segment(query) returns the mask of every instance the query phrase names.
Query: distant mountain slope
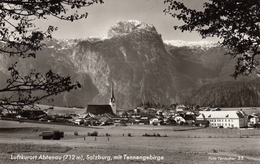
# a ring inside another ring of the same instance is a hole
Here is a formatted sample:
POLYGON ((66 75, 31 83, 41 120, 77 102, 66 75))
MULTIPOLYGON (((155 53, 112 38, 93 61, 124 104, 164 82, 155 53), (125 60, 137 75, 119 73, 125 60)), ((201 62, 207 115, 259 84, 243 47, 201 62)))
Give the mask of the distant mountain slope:
POLYGON ((259 97, 260 99, 260 79, 256 79, 250 81, 244 82, 240 81, 232 82, 228 81, 216 83, 208 84, 196 89, 188 96, 183 99, 183 103, 194 104, 202 105, 205 106, 226 107, 243 107, 256 106, 260 106, 259 97))

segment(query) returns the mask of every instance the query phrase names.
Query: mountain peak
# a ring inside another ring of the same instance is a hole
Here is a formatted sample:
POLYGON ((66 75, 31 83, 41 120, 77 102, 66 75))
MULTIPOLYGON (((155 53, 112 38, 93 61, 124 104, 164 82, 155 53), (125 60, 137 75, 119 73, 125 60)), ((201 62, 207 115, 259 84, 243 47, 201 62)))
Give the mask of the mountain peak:
POLYGON ((126 35, 133 32, 144 31, 148 31, 157 33, 156 29, 155 28, 152 24, 150 24, 135 20, 129 20, 127 21, 118 21, 115 26, 110 27, 109 31, 108 32, 108 37, 110 38, 115 36, 126 35))

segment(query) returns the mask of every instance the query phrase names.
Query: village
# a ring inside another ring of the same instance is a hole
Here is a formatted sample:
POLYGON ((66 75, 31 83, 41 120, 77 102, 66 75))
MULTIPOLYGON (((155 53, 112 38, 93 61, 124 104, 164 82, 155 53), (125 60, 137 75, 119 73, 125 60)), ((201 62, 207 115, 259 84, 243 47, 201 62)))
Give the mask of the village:
MULTIPOLYGON (((49 157, 54 157, 53 154, 65 157, 70 154, 78 157, 79 161, 73 161, 73 163, 82 163, 82 160, 94 162, 89 159, 88 156, 108 156, 112 159, 112 163, 133 163, 142 162, 138 159, 128 160, 119 158, 127 155, 136 157, 157 156, 163 157, 163 163, 172 163, 172 161, 186 161, 183 163, 189 163, 190 158, 186 157, 197 158, 198 163, 213 163, 218 162, 223 159, 231 159, 236 162, 243 159, 243 163, 259 163, 259 146, 258 142, 260 134, 259 127, 259 108, 231 108, 201 107, 197 106, 191 107, 183 105, 175 104, 167 106, 157 104, 147 103, 140 104, 136 108, 125 110, 117 109, 115 96, 113 90, 108 104, 89 104, 86 108, 72 107, 63 107, 38 104, 36 109, 25 107, 21 110, 1 109, 0 122, 2 126, 0 136, 0 146, 6 148, 1 152, 4 157, 4 163, 12 162, 23 159, 17 158, 20 152, 27 152, 22 154, 26 157, 33 157, 37 156, 37 158, 29 161, 29 163, 42 162, 50 162, 40 158, 42 154, 49 157)), ((72 162, 66 158, 65 161, 57 159, 55 162, 61 163, 72 162)), ((106 163, 109 161, 103 160, 98 160, 98 163, 106 163)), ((161 161, 150 160, 149 162, 155 163, 161 161)))
POLYGON ((103 126, 114 125, 118 126, 137 125, 168 126, 173 126, 177 125, 184 126, 192 126, 220 128, 259 128, 260 126, 259 122, 260 118, 260 114, 247 112, 241 109, 229 110, 219 108, 201 107, 196 106, 192 107, 188 107, 184 105, 179 105, 175 104, 168 107, 157 106, 153 106, 149 103, 143 104, 133 109, 117 111, 116 102, 113 89, 112 87, 111 93, 111 97, 109 100, 109 104, 89 104, 86 109, 80 109, 81 112, 75 113, 76 108, 70 108, 70 110, 63 112, 55 109, 58 107, 50 106, 52 107, 44 106, 40 109, 34 110, 23 109, 18 111, 4 109, 0 114, 1 119, 8 120, 27 121, 32 121, 40 123, 61 124, 80 126, 103 126))

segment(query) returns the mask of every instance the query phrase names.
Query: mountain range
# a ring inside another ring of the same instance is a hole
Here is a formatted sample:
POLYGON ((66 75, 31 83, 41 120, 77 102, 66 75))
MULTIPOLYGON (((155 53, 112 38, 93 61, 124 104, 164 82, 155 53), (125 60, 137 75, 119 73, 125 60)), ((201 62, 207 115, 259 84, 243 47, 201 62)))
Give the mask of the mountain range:
MULTIPOLYGON (((89 104, 108 104, 111 91, 111 86, 113 85, 118 108, 122 109, 133 108, 142 102, 153 102, 167 105, 175 103, 197 104, 203 106, 259 106, 258 98, 259 86, 260 81, 253 75, 245 77, 240 77, 236 80, 229 76, 233 73, 236 60, 224 55, 226 50, 214 43, 202 41, 204 42, 163 41, 161 36, 153 25, 138 21, 129 20, 131 21, 119 21, 113 26, 108 29, 108 37, 89 37, 85 39, 73 39, 61 40, 53 39, 50 41, 46 41, 46 47, 39 51, 36 58, 21 59, 19 63, 18 68, 25 74, 31 69, 35 69, 42 72, 47 72, 50 68, 56 73, 63 75, 70 75, 73 81, 79 81, 83 87, 82 89, 64 93, 56 96, 51 104, 61 106, 80 106, 85 107, 89 104)), ((0 60, 0 88, 4 87, 8 73, 7 68, 15 59, 1 55, 0 60)))

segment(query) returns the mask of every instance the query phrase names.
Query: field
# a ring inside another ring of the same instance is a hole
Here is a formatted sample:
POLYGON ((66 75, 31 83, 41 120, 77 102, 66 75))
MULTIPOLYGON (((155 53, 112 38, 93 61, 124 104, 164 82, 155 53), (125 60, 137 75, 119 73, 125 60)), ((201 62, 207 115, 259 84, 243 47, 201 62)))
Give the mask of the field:
POLYGON ((192 127, 170 126, 157 126, 141 125, 89 127, 71 126, 47 124, 21 123, 13 121, 8 121, 0 120, 0 163, 193 163, 260 163, 260 130, 252 129, 248 130, 230 129, 196 128, 192 127), (63 139, 59 140, 44 140, 38 135, 45 131, 52 131, 57 130, 64 131, 65 135, 63 139), (86 135, 94 131, 98 131, 98 137, 93 137, 86 135), (144 137, 143 134, 152 135, 149 137, 144 137), (77 131, 78 135, 73 134, 77 131), (161 137, 157 137, 158 133, 161 137))
MULTIPOLYGON (((75 108, 61 107, 55 106, 54 105, 53 110, 50 110, 52 114, 69 114, 73 113, 78 114, 82 114, 87 110, 85 109, 75 108)), ((46 105, 38 104, 36 105, 42 109, 47 109, 51 106, 46 105)))

